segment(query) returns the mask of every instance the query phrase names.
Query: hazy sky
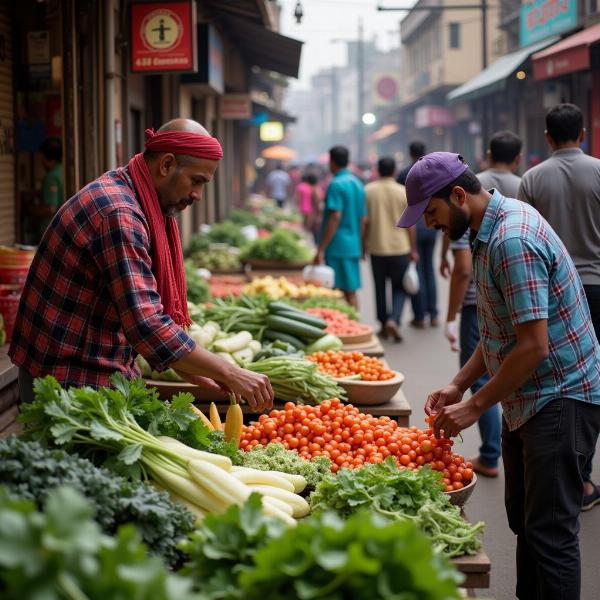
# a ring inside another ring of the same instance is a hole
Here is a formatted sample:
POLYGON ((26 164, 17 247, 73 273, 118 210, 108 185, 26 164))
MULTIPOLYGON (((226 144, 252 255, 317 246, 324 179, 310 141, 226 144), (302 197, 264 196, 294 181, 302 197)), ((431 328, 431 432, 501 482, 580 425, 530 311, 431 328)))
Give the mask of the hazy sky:
POLYGON ((301 0, 304 16, 301 23, 297 24, 293 15, 297 0, 278 0, 282 7, 281 24, 281 33, 304 42, 301 61, 299 81, 291 80, 293 84, 308 88, 310 77, 320 69, 332 65, 340 65, 345 63, 345 44, 331 41, 338 39, 357 39, 359 19, 363 21, 364 39, 372 39, 375 35, 379 49, 386 50, 399 45, 399 21, 408 13, 404 12, 379 12, 375 9, 378 5, 389 6, 413 6, 416 0, 301 0))

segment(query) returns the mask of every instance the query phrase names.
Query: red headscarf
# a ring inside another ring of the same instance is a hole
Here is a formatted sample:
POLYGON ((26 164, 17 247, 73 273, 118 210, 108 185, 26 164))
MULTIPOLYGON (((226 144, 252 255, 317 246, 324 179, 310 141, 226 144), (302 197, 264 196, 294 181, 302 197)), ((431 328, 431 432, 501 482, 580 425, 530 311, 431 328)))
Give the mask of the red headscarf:
MULTIPOLYGON (((157 282, 157 289, 162 301, 164 313, 170 315, 174 322, 183 327, 191 325, 187 304, 187 292, 182 247, 177 222, 174 217, 167 217, 162 211, 152 177, 141 152, 129 161, 128 168, 140 200, 142 208, 149 225, 152 250, 152 270, 157 282)), ((163 131, 155 133, 152 129, 147 129, 145 147, 149 150, 157 152, 169 152, 175 155, 186 155, 213 160, 220 160, 223 154, 219 141, 213 137, 185 131, 163 131)))

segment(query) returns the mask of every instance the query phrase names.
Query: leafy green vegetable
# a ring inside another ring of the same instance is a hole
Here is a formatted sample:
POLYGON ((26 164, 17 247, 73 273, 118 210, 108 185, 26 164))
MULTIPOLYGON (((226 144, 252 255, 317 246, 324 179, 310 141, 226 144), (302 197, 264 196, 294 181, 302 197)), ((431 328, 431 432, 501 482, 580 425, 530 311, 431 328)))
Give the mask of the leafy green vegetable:
POLYGON ((158 557, 148 557, 146 547, 141 543, 137 532, 131 524, 121 527, 114 538, 103 534, 96 523, 91 520, 94 508, 77 492, 67 486, 50 491, 43 513, 37 512, 32 502, 11 498, 4 488, 0 488, 0 589, 3 600, 132 600, 200 600, 200 596, 190 593, 190 579, 168 573, 158 557))
POLYGON ((285 598, 332 600, 400 600, 447 600, 460 598, 456 587, 462 578, 445 558, 433 552, 430 542, 408 521, 391 522, 379 516, 363 511, 345 520, 331 512, 308 518, 258 550, 254 558, 255 568, 243 570, 239 577, 243 598, 247 600, 279 600, 285 598))
POLYGON ((448 496, 442 492, 441 474, 427 465, 419 470, 399 469, 391 456, 383 463, 367 465, 359 469, 340 469, 336 475, 329 475, 322 480, 310 498, 311 507, 314 512, 334 510, 343 516, 349 516, 362 509, 367 509, 390 519, 410 519, 433 541, 435 550, 449 557, 475 553, 482 547, 478 534, 485 528, 483 523, 471 524, 461 517, 459 508, 451 504, 448 496))
POLYGON ((298 235, 288 230, 278 229, 269 237, 257 239, 242 250, 242 258, 249 259, 277 260, 295 262, 307 261, 311 259, 312 253, 309 247, 298 239, 298 235))
POLYGON ((261 218, 247 210, 239 209, 233 209, 229 215, 229 220, 241 226, 253 225, 257 227, 261 225, 261 218))
POLYGON ((240 248, 246 244, 247 240, 241 231, 241 226, 228 220, 219 223, 213 224, 206 236, 211 243, 223 243, 231 246, 240 248))
POLYGON ((190 302, 197 303, 205 302, 209 298, 210 292, 208 283, 201 277, 197 273, 197 266, 189 259, 185 261, 185 268, 187 287, 187 298, 190 302))
POLYGON ((344 313, 351 319, 356 321, 359 319, 359 315, 356 309, 343 300, 329 297, 316 296, 314 297, 305 299, 300 301, 287 299, 284 301, 300 309, 313 308, 332 308, 344 313))
POLYGON ((127 523, 135 525, 152 554, 163 557, 167 564, 174 565, 182 559, 176 548, 178 541, 193 530, 194 518, 182 505, 172 502, 167 494, 144 483, 133 483, 105 469, 98 468, 86 459, 58 450, 45 449, 35 442, 26 442, 14 437, 0 441, 0 481, 14 497, 34 501, 39 509, 43 507, 51 491, 57 487, 67 485, 84 495, 92 507, 95 520, 105 533, 114 534, 120 525, 127 523))
POLYGON ((301 475, 306 479, 309 486, 314 488, 327 475, 331 474, 331 461, 325 457, 318 457, 309 461, 304 459, 295 451, 286 449, 282 444, 271 443, 266 446, 258 446, 250 451, 242 453, 243 466, 263 470, 276 470, 282 472, 301 475))
POLYGON ((207 515, 199 528, 180 544, 180 548, 189 555, 189 559, 182 568, 181 573, 194 579, 195 586, 201 590, 203 599, 207 600, 220 599, 235 600, 243 598, 237 581, 240 573, 253 566, 256 552, 270 541, 281 536, 286 529, 286 525, 278 519, 264 515, 261 508, 261 500, 259 494, 252 494, 243 508, 233 505, 222 515, 207 515))
MULTIPOLYGON (((48 376, 34 380, 35 402, 23 406, 19 420, 27 425, 26 436, 47 445, 56 445, 94 456, 96 462, 105 459, 104 465, 128 477, 137 478, 165 467, 187 474, 187 461, 161 444, 154 436, 165 435, 175 438, 195 448, 204 449, 221 447, 189 407, 194 397, 187 393, 175 394, 170 403, 160 400, 155 389, 147 388, 143 380, 128 381, 121 373, 115 373, 111 378, 112 388, 102 387, 96 391, 88 387, 63 389, 54 377, 48 376)), ((227 452, 236 452, 229 448, 227 452)))

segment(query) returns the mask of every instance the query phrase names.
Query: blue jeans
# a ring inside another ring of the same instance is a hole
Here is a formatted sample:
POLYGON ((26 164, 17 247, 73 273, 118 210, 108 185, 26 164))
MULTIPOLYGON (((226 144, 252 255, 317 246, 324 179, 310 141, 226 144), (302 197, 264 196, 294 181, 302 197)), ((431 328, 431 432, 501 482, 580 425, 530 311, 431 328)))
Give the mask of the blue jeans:
POLYGON ((517 536, 517 585, 516 596, 521 600, 580 600, 580 555, 578 539, 579 519, 583 496, 583 466, 593 453, 600 429, 600 406, 571 399, 557 398, 548 403, 537 413, 514 431, 510 431, 503 420, 502 444, 505 478, 505 505, 510 528, 517 536))
POLYGON ((415 321, 423 321, 428 314, 431 319, 438 318, 436 281, 433 263, 433 256, 437 233, 435 229, 428 229, 424 226, 417 224, 417 249, 419 256, 419 260, 417 266, 420 283, 420 288, 418 293, 411 297, 411 302, 415 321))
MULTIPOLYGON (((488 409, 478 420, 478 425, 482 442, 479 451, 480 460, 487 467, 496 468, 501 452, 501 423, 499 406, 496 404, 488 409)), ((460 363, 461 369, 473 353, 479 341, 479 333, 477 319, 477 310, 475 305, 462 307, 461 314, 459 338, 460 346, 460 363)), ((471 393, 476 393, 489 379, 487 374, 477 380, 471 387, 471 393)))
POLYGON ((384 256, 371 255, 371 263, 374 281, 377 317, 382 326, 390 319, 399 325, 402 311, 406 295, 403 288, 402 281, 406 270, 410 262, 410 256, 407 254, 404 255, 384 256), (392 302, 391 313, 388 309, 386 283, 389 278, 392 290, 392 302))

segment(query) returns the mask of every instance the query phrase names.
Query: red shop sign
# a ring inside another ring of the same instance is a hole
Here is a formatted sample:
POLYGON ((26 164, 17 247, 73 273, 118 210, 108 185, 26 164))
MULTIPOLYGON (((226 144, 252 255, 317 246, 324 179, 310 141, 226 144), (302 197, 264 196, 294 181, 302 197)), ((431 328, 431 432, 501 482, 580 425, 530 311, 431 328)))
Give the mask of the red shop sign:
POLYGON ((195 71, 197 66, 196 19, 194 0, 181 2, 135 3, 131 5, 131 71, 136 72, 152 72, 195 71))

